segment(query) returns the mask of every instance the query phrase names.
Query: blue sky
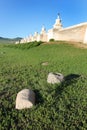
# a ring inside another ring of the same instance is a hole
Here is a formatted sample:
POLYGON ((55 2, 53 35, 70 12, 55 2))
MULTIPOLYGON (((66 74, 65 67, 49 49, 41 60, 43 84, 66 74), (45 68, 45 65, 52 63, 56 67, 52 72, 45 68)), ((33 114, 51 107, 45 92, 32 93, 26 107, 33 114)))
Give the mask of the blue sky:
POLYGON ((46 29, 47 30, 51 28, 55 22, 56 17, 57 19, 57 14, 60 13, 61 15, 63 27, 67 27, 72 25, 84 22, 87 22, 87 0, 0 0, 0 36, 5 37, 13 38, 18 37, 25 37, 29 35, 29 34, 33 34, 35 31, 40 32, 41 30, 42 25, 45 25, 46 29))

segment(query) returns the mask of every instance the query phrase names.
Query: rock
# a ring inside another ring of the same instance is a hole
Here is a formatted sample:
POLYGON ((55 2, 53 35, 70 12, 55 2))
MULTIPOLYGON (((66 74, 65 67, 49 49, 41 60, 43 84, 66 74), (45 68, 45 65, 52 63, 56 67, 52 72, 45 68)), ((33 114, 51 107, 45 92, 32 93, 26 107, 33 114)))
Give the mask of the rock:
POLYGON ((21 90, 17 95, 16 100, 16 109, 18 109, 31 108, 35 103, 35 94, 32 90, 26 89, 21 90))
POLYGON ((60 73, 52 73, 52 72, 48 74, 47 82, 53 84, 58 83, 62 83, 60 82, 64 81, 64 76, 60 73))
POLYGON ((47 66, 48 64, 48 62, 43 62, 42 64, 43 66, 47 66))

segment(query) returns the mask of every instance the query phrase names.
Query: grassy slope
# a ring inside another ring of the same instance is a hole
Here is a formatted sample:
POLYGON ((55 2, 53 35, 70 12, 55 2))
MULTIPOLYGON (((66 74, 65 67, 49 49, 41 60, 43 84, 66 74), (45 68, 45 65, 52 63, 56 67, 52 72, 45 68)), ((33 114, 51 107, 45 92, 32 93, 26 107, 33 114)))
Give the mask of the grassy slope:
POLYGON ((1 61, 1 66, 4 66, 4 62, 7 62, 7 65, 14 66, 25 66, 23 65, 41 66, 41 63, 46 61, 49 62, 49 66, 45 67, 51 71, 57 71, 62 73, 66 75, 66 74, 75 73, 87 74, 87 70, 86 68, 87 60, 86 62, 87 56, 87 50, 85 49, 76 48, 71 45, 63 44, 56 45, 58 44, 50 45, 46 44, 35 48, 27 49, 22 50, 24 49, 7 48, 5 47, 1 48, 1 55, 0 53, 1 61))
POLYGON ((56 44, 52 45, 44 44, 46 45, 41 45, 37 47, 29 49, 20 49, 12 47, 8 47, 1 45, 0 46, 0 99, 0 103, 1 107, 0 114, 1 125, 0 126, 1 130, 7 129, 22 130, 36 130, 75 130, 79 129, 80 130, 84 129, 85 130, 87 129, 87 124, 86 126, 87 120, 86 108, 87 104, 86 102, 87 100, 87 93, 86 95, 87 87, 87 77, 86 79, 87 71, 87 50, 85 49, 76 48, 71 45, 65 44, 56 44), (34 90, 35 91, 37 100, 36 99, 36 104, 32 109, 19 111, 15 110, 15 100, 17 92, 24 88, 30 88, 34 90), (47 74, 52 71, 53 72, 60 72, 66 76, 66 79, 63 84, 55 85, 51 85, 47 84, 46 79, 47 81, 47 74), (44 62, 48 62, 48 66, 43 66, 40 64, 44 62), (81 75, 80 77, 78 76, 81 75))

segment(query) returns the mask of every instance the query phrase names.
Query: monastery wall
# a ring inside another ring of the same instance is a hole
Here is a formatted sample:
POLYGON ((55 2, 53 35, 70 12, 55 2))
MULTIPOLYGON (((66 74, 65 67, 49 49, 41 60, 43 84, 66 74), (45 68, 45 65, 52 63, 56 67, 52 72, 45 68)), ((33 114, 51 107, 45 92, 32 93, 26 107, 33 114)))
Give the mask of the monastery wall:
POLYGON ((84 43, 87 44, 87 26, 86 28, 84 40, 83 44, 84 43))
POLYGON ((45 33, 46 34, 42 34, 38 35, 37 40, 35 41, 40 41, 47 42, 47 34, 45 33))
POLYGON ((79 24, 65 28, 62 27, 62 25, 61 20, 59 14, 58 17, 55 22, 55 24, 54 24, 52 29, 48 30, 48 32, 46 32, 46 30, 44 26, 42 28, 40 34, 36 32, 35 31, 34 35, 30 35, 30 36, 23 39, 19 42, 17 42, 17 44, 20 43, 25 43, 35 41, 40 41, 47 42, 51 39, 52 39, 60 41, 69 41, 82 42, 86 44, 87 44, 87 22, 79 24))
POLYGON ((58 40, 72 41, 81 42, 85 42, 83 43, 87 42, 87 38, 86 40, 87 36, 86 32, 87 28, 86 30, 87 26, 87 23, 82 23, 84 24, 75 25, 77 26, 72 26, 68 28, 62 29, 63 30, 59 31, 58 36, 58 39, 57 38, 56 36, 55 40, 56 38, 58 40))
POLYGON ((48 40, 47 40, 49 43, 50 39, 59 40, 59 30, 57 29, 50 29, 49 31, 48 29, 47 37, 48 35, 48 40))

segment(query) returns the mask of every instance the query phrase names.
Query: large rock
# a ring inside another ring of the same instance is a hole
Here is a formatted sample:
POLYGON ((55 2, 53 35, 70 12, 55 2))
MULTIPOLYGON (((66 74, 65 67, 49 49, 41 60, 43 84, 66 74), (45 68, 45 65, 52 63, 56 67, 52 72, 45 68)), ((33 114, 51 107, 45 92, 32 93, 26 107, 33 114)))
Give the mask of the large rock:
POLYGON ((47 82, 53 84, 58 83, 62 83, 60 82, 64 81, 64 76, 60 73, 51 73, 53 72, 49 73, 47 78, 47 82))
POLYGON ((18 109, 31 108, 35 103, 35 94, 32 90, 26 89, 24 89, 18 93, 16 99, 16 109, 18 109))

